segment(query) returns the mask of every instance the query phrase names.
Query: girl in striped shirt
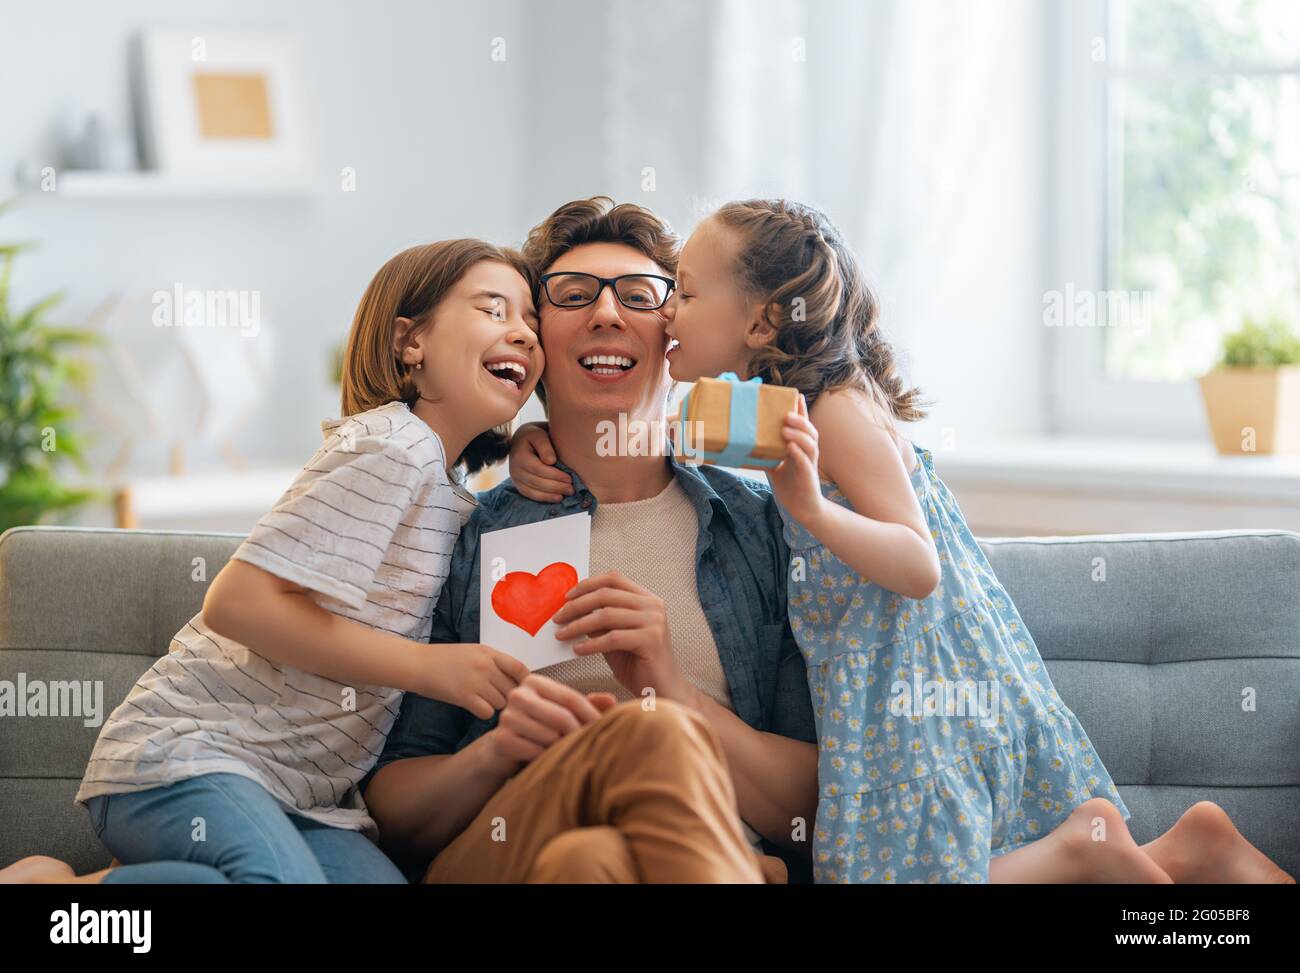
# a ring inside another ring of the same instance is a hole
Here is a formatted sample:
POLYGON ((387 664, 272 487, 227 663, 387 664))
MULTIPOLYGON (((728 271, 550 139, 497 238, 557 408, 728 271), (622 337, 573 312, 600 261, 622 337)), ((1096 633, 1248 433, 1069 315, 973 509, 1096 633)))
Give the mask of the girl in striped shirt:
MULTIPOLYGON (((431 618, 460 528, 476 504, 457 471, 473 472, 508 453, 507 425, 530 395, 542 370, 530 271, 518 255, 475 240, 453 240, 405 250, 382 267, 361 299, 347 344, 342 379, 344 419, 323 423, 324 442, 271 512, 262 518, 210 586, 202 607, 104 724, 75 800, 88 808, 96 833, 123 865, 79 880, 114 882, 402 882, 401 874, 373 843, 377 833, 358 786, 375 762, 407 690, 490 717, 528 670, 518 660, 481 644, 429 645, 431 618)), ((71 869, 51 859, 28 860, 17 865, 33 878, 72 881, 71 869)))

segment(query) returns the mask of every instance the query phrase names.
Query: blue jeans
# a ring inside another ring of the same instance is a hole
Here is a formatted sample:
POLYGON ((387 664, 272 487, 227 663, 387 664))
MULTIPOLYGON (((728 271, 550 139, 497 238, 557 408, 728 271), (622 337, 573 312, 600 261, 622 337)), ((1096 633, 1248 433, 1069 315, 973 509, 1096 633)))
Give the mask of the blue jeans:
POLYGON ((92 798, 87 803, 97 836, 124 865, 107 872, 104 883, 153 884, 271 883, 405 883, 405 878, 393 863, 362 833, 333 827, 290 813, 258 783, 235 774, 217 773, 192 778, 164 787, 92 798))

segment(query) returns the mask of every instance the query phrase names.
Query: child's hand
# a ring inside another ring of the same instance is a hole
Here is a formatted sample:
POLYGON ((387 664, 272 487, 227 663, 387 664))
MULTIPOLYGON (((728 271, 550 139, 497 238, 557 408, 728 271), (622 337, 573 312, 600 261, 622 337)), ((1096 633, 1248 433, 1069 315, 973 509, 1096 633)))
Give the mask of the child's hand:
POLYGON ((543 423, 528 423, 516 430, 512 439, 509 456, 509 474, 521 495, 538 502, 557 503, 574 492, 571 477, 555 467, 557 456, 543 423))
POLYGON ((816 533, 815 525, 820 519, 827 502, 822 494, 818 469, 819 451, 817 429, 808 418, 805 398, 800 394, 797 412, 787 413, 783 430, 787 448, 787 458, 775 469, 766 474, 779 503, 806 528, 816 533))
POLYGON ((473 643, 437 644, 428 647, 423 695, 462 707, 482 719, 490 719, 494 712, 505 707, 507 694, 529 675, 528 667, 512 656, 485 645, 473 643))

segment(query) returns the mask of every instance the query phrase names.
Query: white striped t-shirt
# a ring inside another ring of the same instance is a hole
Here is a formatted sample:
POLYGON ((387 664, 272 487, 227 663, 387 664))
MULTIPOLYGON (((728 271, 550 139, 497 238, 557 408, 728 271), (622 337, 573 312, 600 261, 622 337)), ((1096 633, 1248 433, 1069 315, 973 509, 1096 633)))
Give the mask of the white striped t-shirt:
MULTIPOLYGON (((377 834, 356 785, 374 764, 400 708, 401 691, 367 684, 353 687, 270 660, 209 629, 200 612, 173 638, 168 653, 146 672, 102 727, 75 800, 151 788, 210 773, 235 773, 259 782, 290 811, 332 826, 377 834)), ((270 513, 262 518, 232 556, 308 589, 316 603, 339 615, 422 643, 429 639, 432 613, 448 571, 453 546, 476 501, 449 473, 439 437, 402 402, 394 402, 358 415, 322 423, 325 441, 270 513)))

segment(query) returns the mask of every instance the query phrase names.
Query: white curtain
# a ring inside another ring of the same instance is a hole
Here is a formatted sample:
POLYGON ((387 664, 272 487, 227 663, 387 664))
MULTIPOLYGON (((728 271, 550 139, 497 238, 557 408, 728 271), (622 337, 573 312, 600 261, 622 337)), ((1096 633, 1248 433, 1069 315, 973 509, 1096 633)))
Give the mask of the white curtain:
POLYGON ((1050 213, 1045 177, 1050 161, 1047 88, 1050 11, 1035 0, 724 0, 641 5, 632 0, 609 3, 607 123, 610 175, 633 173, 639 159, 659 159, 657 195, 641 198, 686 228, 726 199, 786 195, 824 208, 859 254, 882 298, 886 327, 913 379, 938 401, 929 435, 960 443, 989 435, 1038 431, 1045 425, 1041 313, 1050 213), (629 128, 630 109, 656 102, 666 110, 662 124, 629 128))

